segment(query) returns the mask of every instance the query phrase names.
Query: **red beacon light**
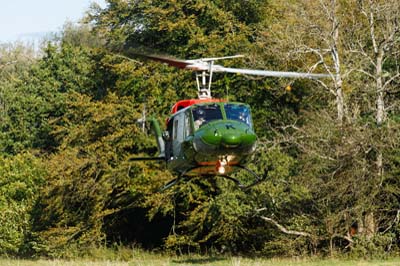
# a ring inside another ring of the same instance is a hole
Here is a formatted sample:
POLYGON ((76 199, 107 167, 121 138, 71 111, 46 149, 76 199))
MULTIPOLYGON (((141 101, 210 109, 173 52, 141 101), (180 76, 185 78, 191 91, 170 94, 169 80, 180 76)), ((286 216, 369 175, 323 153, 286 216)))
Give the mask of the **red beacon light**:
POLYGON ((214 102, 227 102, 227 100, 225 99, 218 99, 211 98, 207 99, 188 99, 179 101, 175 104, 173 106, 171 112, 172 115, 180 110, 192 105, 197 104, 207 103, 214 102))

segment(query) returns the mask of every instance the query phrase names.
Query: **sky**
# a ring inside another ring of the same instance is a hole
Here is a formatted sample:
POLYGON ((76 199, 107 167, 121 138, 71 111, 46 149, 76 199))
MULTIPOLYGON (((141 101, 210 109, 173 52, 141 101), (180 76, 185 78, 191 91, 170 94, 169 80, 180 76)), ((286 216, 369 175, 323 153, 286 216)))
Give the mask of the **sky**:
POLYGON ((82 18, 92 2, 97 2, 100 6, 105 7, 105 0, 0 0, 0 42, 5 43, 5 42, 24 41, 42 37, 52 33, 59 32, 66 21, 77 22, 82 18))

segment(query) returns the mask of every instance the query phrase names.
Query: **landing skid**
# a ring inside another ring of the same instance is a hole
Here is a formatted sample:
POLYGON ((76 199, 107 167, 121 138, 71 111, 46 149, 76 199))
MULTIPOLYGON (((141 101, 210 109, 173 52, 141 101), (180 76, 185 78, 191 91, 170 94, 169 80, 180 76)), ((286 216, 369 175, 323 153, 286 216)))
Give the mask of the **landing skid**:
POLYGON ((170 181, 163 186, 159 191, 162 192, 168 189, 173 186, 186 177, 189 177, 186 174, 191 171, 195 169, 200 168, 196 166, 197 167, 193 167, 187 170, 181 174, 176 178, 170 181))
POLYGON ((180 176, 172 180, 167 183, 160 189, 158 190, 161 192, 162 192, 168 189, 176 184, 185 177, 180 176))
POLYGON ((267 173, 262 177, 259 176, 253 171, 244 166, 236 165, 235 167, 245 170, 256 178, 255 179, 252 184, 246 185, 242 184, 239 180, 230 176, 224 175, 219 175, 230 180, 234 182, 240 189, 245 190, 246 190, 256 185, 265 180, 267 173))
MULTIPOLYGON (((255 181, 249 185, 245 185, 243 184, 237 179, 227 175, 217 175, 215 176, 220 176, 234 182, 240 189, 245 190, 246 190, 256 185, 265 180, 267 173, 262 177, 258 176, 255 172, 243 166, 237 165, 235 167, 245 170, 249 173, 254 177, 255 177, 255 181)), ((182 180, 191 176, 187 176, 186 174, 191 171, 201 167, 194 167, 190 169, 181 174, 176 178, 170 181, 163 186, 159 191, 162 192, 168 189, 178 183, 182 180)))

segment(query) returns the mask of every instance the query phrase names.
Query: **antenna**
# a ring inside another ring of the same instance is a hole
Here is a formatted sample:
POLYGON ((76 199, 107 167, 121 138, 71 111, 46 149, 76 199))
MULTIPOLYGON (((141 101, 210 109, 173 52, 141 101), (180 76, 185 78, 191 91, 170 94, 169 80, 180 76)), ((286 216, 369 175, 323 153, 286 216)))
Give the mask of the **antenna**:
POLYGON ((137 123, 139 124, 142 129, 142 132, 145 133, 146 133, 146 118, 147 120, 146 115, 146 105, 144 102, 143 107, 142 114, 141 118, 137 119, 137 123))
POLYGON ((144 105, 142 113, 142 132, 145 133, 146 129, 146 105, 144 102, 144 105))

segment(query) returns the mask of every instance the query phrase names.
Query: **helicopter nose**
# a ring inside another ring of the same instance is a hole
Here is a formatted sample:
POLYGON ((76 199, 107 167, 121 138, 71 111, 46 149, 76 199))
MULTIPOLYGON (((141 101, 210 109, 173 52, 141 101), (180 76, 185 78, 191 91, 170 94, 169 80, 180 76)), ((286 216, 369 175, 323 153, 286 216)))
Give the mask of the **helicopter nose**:
POLYGON ((200 128, 196 133, 194 137, 194 141, 198 148, 202 146, 215 149, 218 149, 219 146, 224 147, 228 149, 237 148, 243 148, 252 147, 256 141, 256 135, 248 126, 238 122, 232 121, 228 123, 224 122, 214 123, 211 125, 200 128))
POLYGON ((224 135, 223 133, 221 140, 221 144, 226 147, 235 147, 239 146, 242 142, 242 139, 240 134, 234 133, 225 133, 224 135))

